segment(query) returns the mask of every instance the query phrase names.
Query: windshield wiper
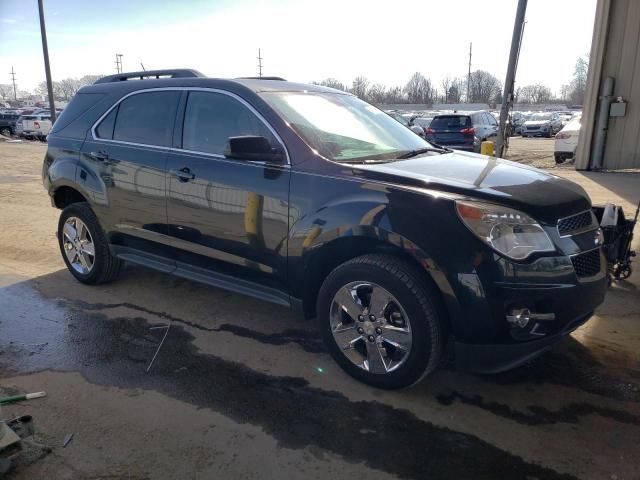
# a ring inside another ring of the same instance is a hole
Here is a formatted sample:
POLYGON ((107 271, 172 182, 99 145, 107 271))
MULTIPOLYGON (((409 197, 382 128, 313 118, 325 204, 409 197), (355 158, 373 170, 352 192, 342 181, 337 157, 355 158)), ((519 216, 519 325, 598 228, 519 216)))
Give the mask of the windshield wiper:
POLYGON ((424 148, 413 150, 406 153, 397 157, 399 159, 404 159, 411 158, 424 153, 433 152, 443 154, 452 152, 453 150, 442 147, 439 148, 431 147, 424 148))

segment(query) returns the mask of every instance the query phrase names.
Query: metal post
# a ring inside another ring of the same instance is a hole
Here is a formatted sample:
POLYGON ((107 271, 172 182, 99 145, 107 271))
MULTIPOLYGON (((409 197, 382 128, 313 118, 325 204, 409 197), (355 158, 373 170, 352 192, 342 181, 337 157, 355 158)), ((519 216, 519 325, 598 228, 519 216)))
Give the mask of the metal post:
POLYGON ((605 77, 602 85, 600 99, 599 109, 595 127, 593 145, 593 149, 591 167, 594 170, 600 170, 602 167, 608 127, 610 106, 613 98, 613 93, 615 82, 614 77, 605 77))
POLYGON ((467 103, 471 103, 470 100, 470 83, 471 73, 472 53, 472 44, 470 41, 469 58, 468 69, 467 90, 467 103))
POLYGON ((13 65, 10 73, 12 78, 13 87, 14 95, 14 100, 17 101, 17 92, 15 80, 15 73, 13 65))
POLYGON ((258 58, 258 71, 259 77, 262 77, 262 62, 263 58, 261 56, 261 50, 259 47, 258 55, 257 60, 258 58))
POLYGON ((56 118, 55 103, 49 60, 44 14, 43 7, 43 0, 38 0, 39 13, 41 34, 46 78, 50 109, 51 122, 54 123, 56 118))
POLYGON ((507 122, 509 111, 513 102, 514 93, 515 77, 521 42, 524 27, 527 4, 527 0, 519 0, 517 8, 513 31, 509 61, 504 87, 503 99, 500 114, 500 124, 497 138, 496 153, 497 157, 502 157, 504 153, 504 148, 507 122))

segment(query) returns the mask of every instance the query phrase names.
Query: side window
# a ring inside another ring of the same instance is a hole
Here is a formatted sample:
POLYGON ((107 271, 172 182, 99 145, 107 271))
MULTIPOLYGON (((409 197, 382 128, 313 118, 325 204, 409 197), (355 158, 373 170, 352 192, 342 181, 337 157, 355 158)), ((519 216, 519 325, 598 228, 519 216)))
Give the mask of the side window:
POLYGON ((496 119, 492 114, 487 114, 488 118, 488 121, 489 125, 493 126, 497 126, 498 124, 497 120, 496 119))
POLYGON ((98 138, 107 139, 113 139, 113 132, 118 109, 116 106, 100 123, 97 127, 95 133, 98 138))
POLYGON ((160 91, 158 92, 149 92, 132 95, 124 100, 119 104, 118 110, 113 131, 113 140, 149 145, 164 146, 170 146, 171 142, 176 111, 181 91, 160 91))
POLYGON ((279 144, 269 129, 254 113, 236 99, 224 94, 209 92, 196 91, 189 94, 185 112, 182 147, 188 150, 224 155, 228 145, 228 137, 252 135, 267 137, 273 147, 279 144))

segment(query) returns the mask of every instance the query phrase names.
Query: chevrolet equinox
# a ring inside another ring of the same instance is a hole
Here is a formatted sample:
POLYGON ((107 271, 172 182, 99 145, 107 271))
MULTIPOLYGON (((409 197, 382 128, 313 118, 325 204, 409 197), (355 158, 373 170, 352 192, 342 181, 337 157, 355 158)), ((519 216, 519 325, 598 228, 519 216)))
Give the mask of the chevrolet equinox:
POLYGON ((82 283, 95 285, 114 280, 125 261, 294 308, 319 322, 319 332, 334 360, 353 377, 380 388, 400 388, 416 382, 439 366, 446 352, 461 368, 478 372, 498 372, 526 362, 587 321, 604 297, 606 283, 601 234, 586 192, 575 183, 536 169, 500 159, 446 149, 427 142, 377 108, 348 93, 314 85, 290 83, 278 78, 212 79, 190 69, 114 74, 78 91, 49 134, 42 179, 54 206, 61 210, 58 229, 59 248, 70 273, 82 283))

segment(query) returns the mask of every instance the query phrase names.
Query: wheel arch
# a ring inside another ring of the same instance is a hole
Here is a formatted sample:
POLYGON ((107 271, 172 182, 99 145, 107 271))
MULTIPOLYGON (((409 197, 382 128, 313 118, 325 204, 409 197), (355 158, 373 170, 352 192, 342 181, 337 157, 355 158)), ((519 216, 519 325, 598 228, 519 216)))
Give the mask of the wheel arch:
POLYGON ((305 318, 313 318, 316 314, 316 303, 318 294, 322 284, 332 270, 341 264, 359 256, 378 253, 391 255, 403 260, 416 268, 428 288, 434 295, 438 309, 445 320, 447 329, 451 328, 451 316, 457 304, 453 291, 444 274, 429 256, 411 241, 396 234, 389 234, 374 228, 376 235, 343 236, 314 248, 312 252, 306 252, 304 260, 304 285, 302 291, 302 307, 305 318))

